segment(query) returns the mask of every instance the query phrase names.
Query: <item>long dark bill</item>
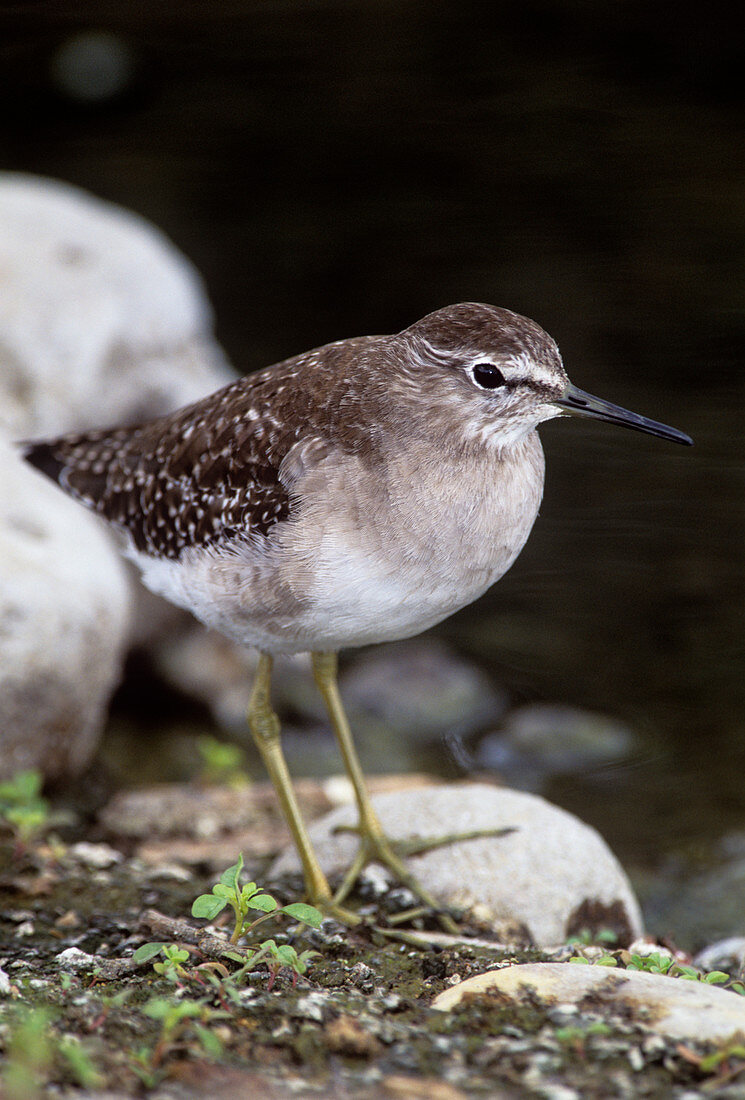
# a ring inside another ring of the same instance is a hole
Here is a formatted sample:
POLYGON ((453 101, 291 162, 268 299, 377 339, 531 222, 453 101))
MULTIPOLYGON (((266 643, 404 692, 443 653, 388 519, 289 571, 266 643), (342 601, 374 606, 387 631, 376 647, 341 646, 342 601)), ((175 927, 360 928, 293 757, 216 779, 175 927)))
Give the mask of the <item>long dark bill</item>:
POLYGON ((683 445, 692 445, 693 441, 690 436, 671 427, 647 418, 589 394, 570 384, 561 398, 555 399, 554 403, 572 414, 600 420, 621 425, 630 429, 654 435, 683 445))

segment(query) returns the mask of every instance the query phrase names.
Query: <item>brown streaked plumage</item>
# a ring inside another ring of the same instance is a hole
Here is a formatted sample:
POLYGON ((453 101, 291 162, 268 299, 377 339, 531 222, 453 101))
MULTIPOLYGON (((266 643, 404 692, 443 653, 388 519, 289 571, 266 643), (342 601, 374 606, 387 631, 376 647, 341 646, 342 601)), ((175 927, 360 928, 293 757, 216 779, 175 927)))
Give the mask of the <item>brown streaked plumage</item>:
POLYGON ((525 542, 537 514, 543 487, 543 454, 535 427, 543 420, 571 413, 603 419, 688 444, 683 434, 583 393, 569 383, 555 342, 533 321, 497 307, 468 303, 439 309, 397 335, 344 340, 287 360, 234 383, 190 407, 136 428, 120 428, 25 445, 28 460, 125 534, 146 583, 224 633, 262 652, 249 710, 251 730, 274 783, 301 856, 310 897, 331 905, 331 894, 297 810, 268 697, 272 652, 308 650, 357 797, 362 851, 333 902, 336 908, 367 859, 383 862, 430 904, 434 900, 413 880, 383 834, 368 797, 336 687, 335 654, 338 648, 415 635, 476 598, 509 568, 525 542))

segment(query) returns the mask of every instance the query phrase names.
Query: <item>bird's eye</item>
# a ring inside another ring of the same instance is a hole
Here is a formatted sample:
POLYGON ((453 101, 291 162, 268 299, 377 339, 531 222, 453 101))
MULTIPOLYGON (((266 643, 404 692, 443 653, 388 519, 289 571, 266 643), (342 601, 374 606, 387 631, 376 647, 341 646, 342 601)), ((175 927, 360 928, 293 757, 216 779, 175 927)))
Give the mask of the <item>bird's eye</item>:
POLYGON ((483 362, 481 363, 476 363, 472 368, 471 372, 473 379, 481 388, 488 389, 494 389, 499 387, 505 385, 505 379, 501 371, 490 362, 483 362))

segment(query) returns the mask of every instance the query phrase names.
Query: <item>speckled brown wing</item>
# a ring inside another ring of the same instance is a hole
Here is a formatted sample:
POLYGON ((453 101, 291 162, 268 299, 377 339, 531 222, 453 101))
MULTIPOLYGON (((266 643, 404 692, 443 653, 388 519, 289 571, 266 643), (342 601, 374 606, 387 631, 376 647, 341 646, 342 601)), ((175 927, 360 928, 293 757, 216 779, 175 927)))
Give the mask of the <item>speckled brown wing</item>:
MULTIPOLYGON (((294 416, 280 415, 276 409, 277 378, 268 370, 235 383, 188 408, 139 427, 101 431, 25 445, 25 458, 69 493, 130 536, 134 547, 152 556, 178 559, 187 547, 206 546, 240 537, 266 537, 276 523, 288 516, 291 502, 278 473, 281 460, 303 431, 303 417, 296 408, 294 416)), ((295 391, 294 402, 302 404, 302 393, 295 391)))

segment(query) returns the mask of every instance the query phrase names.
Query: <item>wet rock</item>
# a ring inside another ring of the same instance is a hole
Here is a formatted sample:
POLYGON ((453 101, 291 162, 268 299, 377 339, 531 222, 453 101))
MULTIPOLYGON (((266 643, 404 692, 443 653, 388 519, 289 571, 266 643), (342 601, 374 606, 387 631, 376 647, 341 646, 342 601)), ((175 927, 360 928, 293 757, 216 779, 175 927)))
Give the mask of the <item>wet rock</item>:
POLYGON ((700 853, 689 859, 683 854, 672 855, 643 882, 645 911, 650 915, 650 924, 657 929, 674 928, 676 942, 686 949, 700 949, 703 945, 742 934, 745 907, 745 835, 739 832, 722 837, 702 858, 700 853))
POLYGON ((103 728, 108 700, 120 677, 129 619, 129 587, 122 562, 99 522, 23 462, 7 442, 0 441, 0 777, 7 778, 22 769, 38 768, 48 780, 80 774, 93 755, 103 728))
POLYGON ((137 421, 193 401, 235 377, 211 335, 212 315, 198 273, 165 236, 139 216, 58 181, 12 173, 0 173, 0 260, 4 291, 0 299, 0 424, 11 437, 31 437, 137 421))
MULTIPOLYGON (((207 839, 248 826, 261 824, 271 819, 275 828, 280 815, 278 800, 270 783, 239 787, 162 784, 146 788, 118 792, 101 812, 99 821, 109 831, 117 835, 144 839, 169 838, 180 836, 207 839)), ((296 784, 296 794, 303 813, 314 815, 329 809, 330 803, 320 784, 300 780, 296 784)))
MULTIPOLYGON (((374 771, 410 770, 419 743, 445 738, 456 742, 502 717, 507 699, 480 670, 459 658, 437 641, 427 640, 390 645, 366 653, 341 666, 340 686, 345 706, 367 766, 374 771)), ((256 664, 256 654, 236 647, 220 636, 198 629, 161 641, 153 655, 158 672, 170 683, 205 703, 222 727, 243 738, 247 737, 246 715, 256 664)), ((273 706, 286 724, 310 726, 315 740, 308 752, 300 742, 309 737, 306 728, 288 730, 284 749, 302 773, 310 759, 336 752, 328 717, 315 684, 307 655, 276 659, 272 687, 273 706)))
POLYGON ((381 726, 415 741, 434 740, 444 736, 463 737, 501 717, 507 706, 506 695, 495 688, 483 672, 457 656, 436 640, 427 639, 405 642, 374 649, 357 658, 341 672, 340 686, 348 713, 362 740, 367 725, 374 730, 381 726))
MULTIPOLYGON (((537 945, 554 945, 585 929, 613 928, 623 944, 640 935, 641 921, 638 905, 624 873, 598 833, 575 818, 536 796, 479 784, 460 784, 373 796, 373 802, 387 834, 395 840, 487 829, 513 829, 508 835, 456 842, 408 859, 408 867, 444 906, 469 909, 478 906, 479 919, 488 918, 496 934, 506 942, 530 942, 537 945)), ((331 876, 339 876, 351 863, 357 846, 353 834, 333 832, 339 826, 357 824, 353 807, 341 807, 310 826, 310 834, 322 867, 331 876)), ((299 869, 295 850, 287 850, 272 866, 273 875, 299 869)))
POLYGON ((508 966, 470 978, 436 997, 432 1007, 441 1011, 451 1011, 470 997, 480 994, 504 995, 520 1003, 535 1005, 537 1000, 551 1005, 564 1002, 579 1002, 604 1018, 632 1021, 652 1031, 680 1041, 722 1042, 745 1030, 745 997, 699 982, 685 981, 651 973, 595 966, 558 963, 533 963, 508 966))
MULTIPOLYGON (((164 637, 153 649, 153 663, 158 672, 168 683, 205 704, 220 725, 242 739, 249 739, 246 716, 258 658, 255 651, 235 645, 223 636, 196 625, 176 636, 164 637)), ((272 706, 284 720, 287 716, 322 722, 328 721, 323 705, 313 680, 308 656, 304 654, 291 657, 278 657, 275 662, 272 684, 272 706)))
POLYGON ((720 970, 745 979, 745 936, 735 936, 719 941, 708 946, 698 953, 694 959, 694 965, 707 971, 720 970))
POLYGON ((630 729, 618 721, 606 716, 565 706, 533 705, 517 709, 509 714, 501 729, 484 737, 479 744, 475 754, 477 764, 481 767, 492 769, 524 788, 535 789, 546 775, 571 773, 603 766, 628 756, 634 748, 636 737, 630 729))

